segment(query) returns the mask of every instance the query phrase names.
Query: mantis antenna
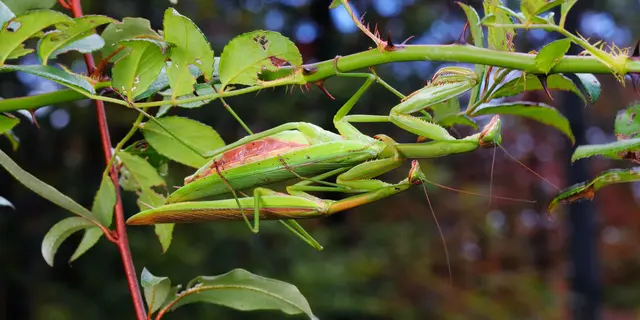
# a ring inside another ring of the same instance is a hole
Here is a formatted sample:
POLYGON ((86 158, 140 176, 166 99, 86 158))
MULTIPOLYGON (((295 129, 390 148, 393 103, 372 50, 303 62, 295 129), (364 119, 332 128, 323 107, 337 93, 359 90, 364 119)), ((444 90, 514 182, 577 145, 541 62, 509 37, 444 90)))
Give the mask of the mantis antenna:
POLYGON ((426 182, 425 179, 422 184, 422 188, 424 192, 430 210, 433 218, 438 230, 443 246, 447 263, 448 272, 449 276, 449 286, 451 287, 453 286, 452 281, 452 272, 450 260, 447 246, 445 238, 441 228, 431 202, 424 182, 426 182))
POLYGON ((513 160, 521 166, 533 174, 537 177, 541 179, 551 186, 555 188, 557 191, 561 191, 561 189, 550 181, 538 173, 533 170, 517 159, 506 150, 502 145, 498 143, 497 146, 498 146, 513 160))

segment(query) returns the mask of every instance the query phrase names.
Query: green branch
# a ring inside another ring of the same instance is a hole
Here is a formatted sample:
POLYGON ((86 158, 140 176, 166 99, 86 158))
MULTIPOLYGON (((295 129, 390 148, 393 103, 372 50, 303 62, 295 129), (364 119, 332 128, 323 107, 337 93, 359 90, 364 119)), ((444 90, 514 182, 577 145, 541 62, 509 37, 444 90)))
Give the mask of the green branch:
MULTIPOLYGON (((423 61, 432 61, 455 62, 485 65, 520 70, 530 73, 540 73, 535 62, 535 54, 529 54, 513 52, 491 50, 468 45, 408 45, 403 49, 383 53, 375 49, 370 50, 339 58, 339 68, 343 73, 364 68, 392 62, 423 61)), ((579 56, 565 56, 551 69, 550 73, 581 73, 610 74, 611 70, 596 58, 579 56)), ((304 78, 309 82, 313 82, 325 79, 335 75, 335 71, 333 67, 333 59, 305 66, 319 69, 314 73, 304 78)), ((640 61, 628 60, 626 69, 632 72, 640 72, 640 61)), ((278 77, 288 74, 290 70, 283 70, 274 76, 278 77)))
MULTIPOLYGON (((432 61, 455 62, 486 65, 524 71, 530 73, 541 73, 536 66, 534 54, 490 50, 469 45, 452 44, 454 45, 409 45, 394 51, 384 52, 374 49, 346 56, 340 58, 338 63, 341 72, 348 72, 392 62, 425 61, 432 61)), ((22 109, 36 109, 50 104, 69 102, 87 98, 106 101, 128 106, 123 100, 116 103, 116 99, 88 94, 84 95, 76 91, 67 89, 54 92, 38 95, 0 100, 0 113, 22 109)), ((572 56, 565 56, 551 69, 550 73, 580 73, 611 74, 611 69, 594 57, 572 56)), ((313 64, 305 65, 306 70, 313 70, 303 77, 307 83, 311 83, 335 76, 334 61, 329 60, 313 64)), ((216 99, 222 97, 228 97, 262 89, 258 87, 250 87, 243 89, 218 93, 180 100, 181 103, 216 99)), ((284 67, 278 72, 267 74, 264 80, 275 80, 290 74, 293 69, 289 67, 284 67)), ((628 59, 624 68, 629 72, 640 72, 640 62, 628 59)), ((158 102, 136 103, 136 107, 153 107, 173 104, 173 101, 156 101, 158 102)), ((108 86, 108 82, 100 82, 95 87, 103 87, 108 86)), ((284 85, 288 84, 283 82, 275 85, 284 85)))

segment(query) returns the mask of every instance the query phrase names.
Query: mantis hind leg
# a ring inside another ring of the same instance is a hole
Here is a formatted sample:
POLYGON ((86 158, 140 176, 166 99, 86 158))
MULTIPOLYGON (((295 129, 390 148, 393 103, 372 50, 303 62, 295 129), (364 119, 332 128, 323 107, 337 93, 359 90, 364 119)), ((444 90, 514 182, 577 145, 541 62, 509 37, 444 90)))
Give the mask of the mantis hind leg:
MULTIPOLYGON (((323 248, 321 244, 317 241, 301 226, 293 219, 286 219, 284 220, 277 220, 282 224, 290 231, 301 239, 306 243, 318 250, 322 250, 323 248)), ((262 208, 261 203, 261 197, 268 195, 276 195, 279 193, 272 190, 265 188, 258 187, 254 189, 253 195, 254 199, 254 220, 253 227, 250 227, 250 230, 254 233, 258 233, 259 229, 260 209, 262 208)))
POLYGON ((314 248, 318 250, 323 250, 323 246, 317 241, 301 226, 293 219, 289 219, 285 220, 278 220, 283 225, 290 231, 296 235, 305 242, 314 248))

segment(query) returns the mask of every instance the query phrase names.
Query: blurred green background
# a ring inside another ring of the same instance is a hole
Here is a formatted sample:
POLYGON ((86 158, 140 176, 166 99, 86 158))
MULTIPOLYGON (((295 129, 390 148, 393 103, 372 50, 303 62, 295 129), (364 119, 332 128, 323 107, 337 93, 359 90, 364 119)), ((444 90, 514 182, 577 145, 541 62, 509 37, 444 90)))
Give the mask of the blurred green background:
MULTIPOLYGON (((320 319, 560 319, 570 318, 572 266, 569 251, 571 228, 563 211, 547 220, 545 208, 556 190, 512 160, 499 149, 495 151, 495 169, 491 178, 492 149, 420 162, 429 179, 448 186, 476 192, 488 192, 492 181, 494 195, 537 200, 535 204, 489 200, 429 186, 429 192, 451 255, 454 287, 449 287, 445 253, 427 203, 420 188, 328 218, 301 222, 326 248, 321 252, 315 251, 274 222, 261 223, 261 233, 253 236, 242 222, 176 226, 172 247, 164 255, 151 227, 130 227, 129 235, 136 268, 147 267, 154 275, 169 276, 173 283, 185 284, 196 275, 218 275, 237 267, 295 284, 306 297, 320 319)), ((29 191, 0 170, 0 194, 14 203, 16 211, 0 206, 0 319, 132 319, 133 311, 117 249, 105 239, 72 265, 66 263, 81 237, 78 233, 62 245, 54 268, 48 267, 40 255, 40 243, 48 228, 69 214, 29 191)), ((257 29, 277 30, 295 41, 307 63, 365 50, 373 44, 355 29, 342 9, 328 11, 328 1, 296 0, 244 0, 238 1, 180 0, 174 7, 193 20, 209 38, 217 56, 233 36, 257 29)), ((24 119, 16 131, 21 147, 14 153, 4 138, 0 144, 22 167, 86 206, 90 206, 104 166, 94 108, 89 100, 43 108, 36 111, 40 130, 24 119)), ((640 209, 640 184, 611 186, 596 195, 597 228, 589 236, 597 239, 597 275, 603 288, 594 295, 603 305, 601 316, 607 319, 633 319, 640 316, 640 209)), ((336 100, 331 100, 318 90, 285 92, 283 87, 227 100, 255 132, 291 121, 309 121, 331 130, 333 113, 361 86, 360 80, 332 78, 325 84, 336 100)), ((385 34, 389 30, 395 43, 413 35, 412 44, 448 44, 457 39, 465 22, 463 12, 454 1, 358 0, 352 4, 385 34)), ((571 145, 559 132, 537 123, 513 117, 503 117, 503 145, 513 156, 561 188, 576 181, 566 181, 571 145)), ((582 35, 629 47, 640 34, 640 25, 634 22, 640 7, 637 1, 613 0, 581 0, 572 14, 573 24, 582 35)), ((616 112, 637 98, 632 86, 622 87, 612 76, 599 76, 604 91, 598 103, 587 107, 567 103, 567 96, 555 93, 553 102, 539 92, 526 93, 524 99, 551 103, 567 114, 579 109, 586 114, 586 142, 597 143, 614 140, 612 125, 616 112)), ((85 13, 105 14, 118 19, 133 15, 148 18, 156 30, 162 28, 162 13, 172 3, 164 0, 83 1, 85 13)), ((405 94, 420 88, 442 64, 427 62, 392 63, 377 68, 380 75, 405 94)), ((228 143, 244 136, 244 131, 217 101, 196 110, 171 110, 171 114, 191 117, 214 127, 228 143)), ((241 313, 215 305, 193 304, 167 315, 167 319, 297 318, 274 312, 241 313)), ((0 74, 0 96, 6 98, 57 90, 56 85, 24 74, 0 74)), ((387 114, 398 99, 377 86, 358 103, 355 113, 387 114)), ((137 114, 120 106, 106 105, 113 142, 121 139, 137 114)), ((558 37, 538 31, 519 32, 515 42, 519 51, 535 50, 558 37)), ((413 142, 415 137, 387 124, 360 125, 366 134, 386 133, 399 141, 413 142)), ((193 170, 172 163, 167 181, 172 187, 193 170)), ((625 165, 596 157, 588 162, 590 176, 606 168, 625 165)), ((126 216, 137 213, 134 194, 124 193, 126 216)), ((383 177, 394 182, 407 176, 408 164, 383 177)), ((70 54, 64 62, 73 62, 74 70, 83 71, 81 56, 70 54)), ((466 1, 481 12, 481 1, 466 1)), ((34 57, 26 57, 22 63, 37 63, 34 57)), ((456 134, 463 136, 471 133, 462 127, 456 134)), ((506 1, 516 9, 518 1, 506 1)))

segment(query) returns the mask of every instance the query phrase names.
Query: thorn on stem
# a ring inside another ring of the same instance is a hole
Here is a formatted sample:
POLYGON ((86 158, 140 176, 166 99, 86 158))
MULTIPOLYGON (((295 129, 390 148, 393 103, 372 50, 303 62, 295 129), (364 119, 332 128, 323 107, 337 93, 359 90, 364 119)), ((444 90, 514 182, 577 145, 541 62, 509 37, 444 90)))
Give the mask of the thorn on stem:
POLYGON ((414 38, 413 34, 412 36, 410 36, 406 39, 399 45, 400 47, 404 47, 408 41, 414 38))
POLYGON ((318 70, 318 68, 314 66, 304 66, 302 67, 303 71, 303 75, 307 76, 316 73, 318 70))
POLYGON ((467 21, 464 26, 462 31, 458 39, 454 44, 465 45, 469 43, 466 41, 466 35, 467 29, 469 25, 469 22, 467 21))
POLYGON ((35 125, 39 130, 40 128, 40 127, 38 123, 37 118, 35 114, 35 110, 31 109, 32 110, 29 110, 30 115, 31 113, 32 120, 35 125))
POLYGON ((554 100, 549 90, 547 82, 547 75, 537 75, 538 78, 547 96, 552 100, 554 100))
POLYGON ((329 93, 324 84, 324 81, 322 80, 314 82, 314 83, 323 93, 331 99, 334 100, 336 99, 329 93))
POLYGON ((385 43, 384 50, 388 52, 389 51, 393 51, 401 49, 405 47, 407 42, 415 36, 411 36, 406 39, 401 43, 399 45, 395 45, 392 41, 391 37, 391 33, 389 30, 387 37, 387 41, 381 43, 385 43))
POLYGON ((385 47, 385 51, 392 51, 396 49, 396 47, 393 43, 391 37, 391 33, 392 32, 388 31, 387 38, 387 42, 385 47))

